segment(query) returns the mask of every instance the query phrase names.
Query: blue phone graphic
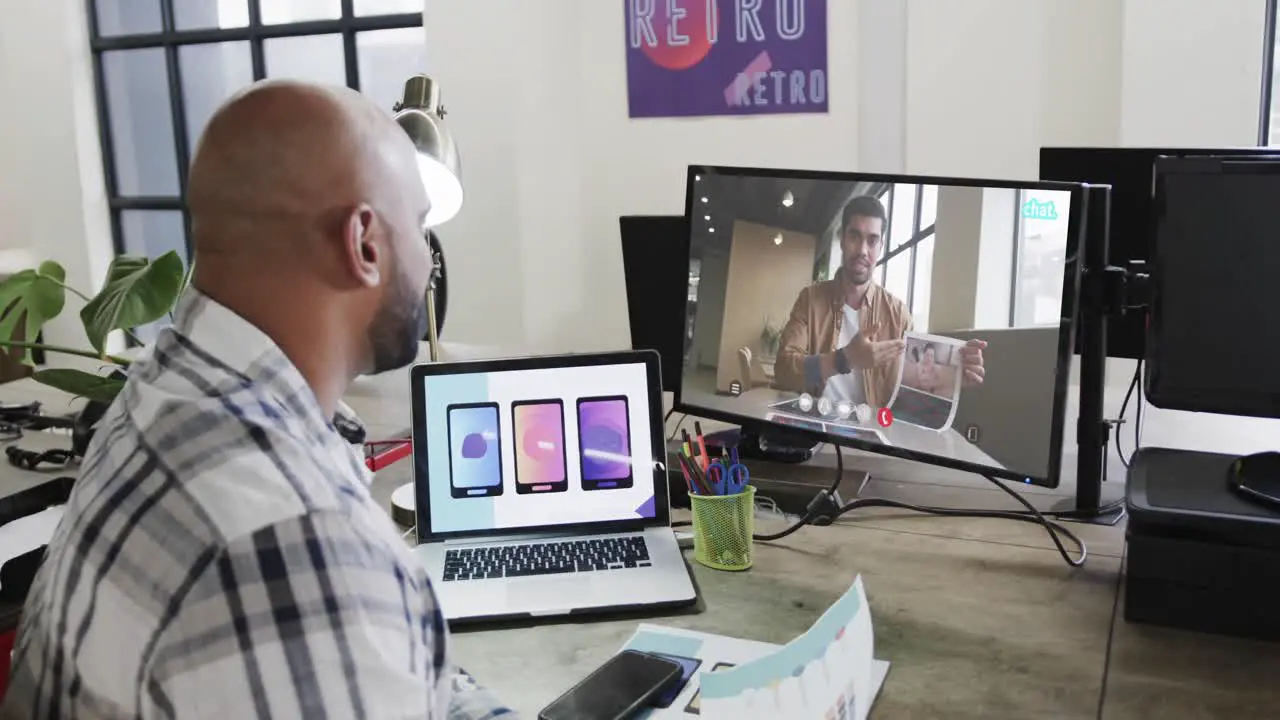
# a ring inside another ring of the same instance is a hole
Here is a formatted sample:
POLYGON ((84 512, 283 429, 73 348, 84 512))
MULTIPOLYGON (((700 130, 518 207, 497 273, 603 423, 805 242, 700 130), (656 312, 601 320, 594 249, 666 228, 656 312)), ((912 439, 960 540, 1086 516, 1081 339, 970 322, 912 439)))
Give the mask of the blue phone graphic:
POLYGON ((455 498, 486 497, 499 495, 503 492, 498 403, 450 404, 446 409, 449 441, 450 477, 451 496, 455 498))

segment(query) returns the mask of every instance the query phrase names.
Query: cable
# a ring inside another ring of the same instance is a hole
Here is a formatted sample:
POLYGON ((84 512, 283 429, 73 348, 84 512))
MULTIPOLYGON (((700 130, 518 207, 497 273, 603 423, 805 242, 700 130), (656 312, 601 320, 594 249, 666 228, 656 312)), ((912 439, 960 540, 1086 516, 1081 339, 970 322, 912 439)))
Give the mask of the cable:
POLYGON ((1084 566, 1088 556, 1086 544, 1066 527, 1047 518, 1045 513, 1039 512, 1021 495, 993 476, 983 475, 990 481, 1024 507, 1026 511, 1007 511, 934 507, 919 505, 881 498, 865 498, 857 499, 838 507, 834 505, 834 495, 843 477, 843 460, 841 447, 837 445, 835 449, 837 462, 836 477, 830 488, 819 492, 810 503, 802 517, 790 526, 776 533, 752 535, 754 540, 764 542, 775 541, 789 536, 808 524, 828 524, 836 518, 858 509, 872 507, 890 507, 939 516, 956 517, 997 518, 1038 524, 1046 530, 1060 555, 1069 566, 1076 567, 1084 566), (1078 557, 1072 558, 1059 536, 1064 536, 1078 548, 1078 557), (833 518, 822 516, 823 509, 832 507, 836 510, 833 518))
POLYGON ((28 470, 36 470, 41 464, 66 465, 75 458, 75 454, 69 449, 54 449, 43 451, 33 451, 25 450, 16 446, 7 446, 5 451, 11 465, 28 470))
MULTIPOLYGON (((1140 380, 1142 363, 1140 359, 1135 366, 1135 371, 1127 390, 1119 412, 1119 420, 1123 421, 1127 413, 1129 403, 1132 398, 1140 380)), ((1115 444, 1118 456, 1125 467, 1129 468, 1130 458, 1125 457, 1121 444, 1122 434, 1118 424, 1115 431, 1115 444)), ((1141 414, 1141 398, 1139 394, 1138 403, 1138 422, 1140 422, 1141 414)), ((1136 452, 1138 440, 1138 435, 1135 422, 1135 444, 1134 451, 1136 452)))
MULTIPOLYGON (((666 442, 671 442, 679 432, 683 424, 688 418, 687 414, 682 413, 680 419, 666 439, 666 442)), ((674 409, 666 414, 668 418, 674 411, 674 409)), ((664 417, 664 425, 666 421, 664 417)))
MULTIPOLYGON (((1143 400, 1142 393, 1140 390, 1136 396, 1136 419, 1134 425, 1134 444, 1133 451, 1130 456, 1130 463, 1134 455, 1140 447, 1141 437, 1140 437, 1142 421, 1143 407, 1143 400)), ((1142 372, 1143 360, 1139 359, 1136 366, 1133 384, 1136 385, 1139 381, 1140 376, 1142 372)))

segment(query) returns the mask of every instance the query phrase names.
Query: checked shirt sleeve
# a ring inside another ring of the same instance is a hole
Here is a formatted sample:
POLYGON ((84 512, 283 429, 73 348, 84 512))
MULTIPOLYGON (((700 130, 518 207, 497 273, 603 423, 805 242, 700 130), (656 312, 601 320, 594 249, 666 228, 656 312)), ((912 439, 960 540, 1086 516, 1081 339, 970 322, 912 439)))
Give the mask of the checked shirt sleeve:
POLYGON ((319 512, 280 521, 231 542, 199 572, 172 620, 160 634, 151 662, 144 705, 153 710, 147 716, 194 718, 366 717, 371 718, 471 718, 450 713, 453 679, 448 668, 446 626, 434 602, 425 574, 384 538, 361 533, 340 513, 319 512))

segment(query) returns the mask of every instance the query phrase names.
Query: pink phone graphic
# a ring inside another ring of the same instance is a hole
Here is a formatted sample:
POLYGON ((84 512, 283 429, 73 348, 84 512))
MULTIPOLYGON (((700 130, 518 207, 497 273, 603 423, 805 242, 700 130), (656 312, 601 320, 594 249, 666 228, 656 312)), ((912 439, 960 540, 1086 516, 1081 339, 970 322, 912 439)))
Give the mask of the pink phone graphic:
POLYGON ((520 494, 566 491, 568 486, 563 403, 560 399, 519 401, 512 403, 515 456, 516 491, 520 494))

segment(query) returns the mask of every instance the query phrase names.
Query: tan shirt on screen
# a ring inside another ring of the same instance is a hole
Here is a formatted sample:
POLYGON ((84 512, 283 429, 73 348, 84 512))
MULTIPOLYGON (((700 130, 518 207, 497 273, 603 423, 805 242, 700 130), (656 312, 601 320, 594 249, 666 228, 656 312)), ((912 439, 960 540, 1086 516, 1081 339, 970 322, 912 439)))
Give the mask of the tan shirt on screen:
MULTIPOLYGON (((821 395, 825 384, 820 372, 819 354, 835 352, 843 320, 842 308, 845 302, 844 288, 838 273, 835 279, 815 283, 801 290, 781 333, 775 368, 775 381, 779 389, 821 395)), ((905 303, 875 283, 868 287, 858 314, 859 326, 865 333, 874 326, 878 331, 871 341, 899 339, 913 327, 912 317, 905 303)), ((861 373, 867 404, 874 408, 883 407, 891 398, 899 377, 899 360, 882 366, 854 371, 861 373)))

